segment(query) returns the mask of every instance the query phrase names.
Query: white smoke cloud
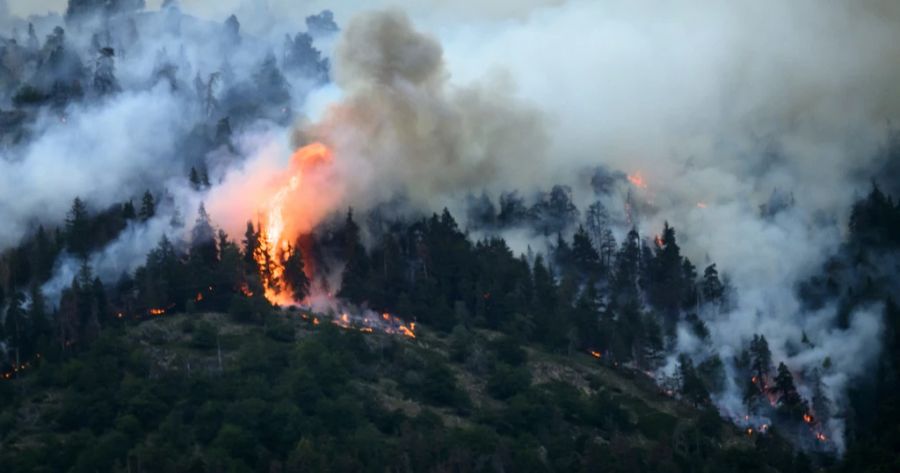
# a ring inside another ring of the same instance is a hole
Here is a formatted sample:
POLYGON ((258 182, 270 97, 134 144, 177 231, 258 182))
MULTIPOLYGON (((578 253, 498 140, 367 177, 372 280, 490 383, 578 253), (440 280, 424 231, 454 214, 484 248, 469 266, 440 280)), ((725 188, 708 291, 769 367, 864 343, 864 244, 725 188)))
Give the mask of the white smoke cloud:
MULTIPOLYGON (((569 181, 580 204, 591 200, 583 171, 599 164, 629 172, 641 171, 649 188, 636 193, 658 210, 640 220, 641 234, 654 234, 667 218, 677 229, 684 252, 701 267, 711 261, 730 274, 739 296, 733 312, 705 315, 716 350, 727 364, 756 332, 766 335, 775 356, 801 374, 821 365, 824 357, 855 359, 855 366, 836 362, 824 376, 834 401, 840 403, 847 384, 877 353, 877 309, 854 313, 849 330, 834 330, 835 307, 806 314, 793 291, 795 282, 814 271, 841 243, 850 203, 868 187, 889 122, 900 117, 900 61, 900 9, 895 2, 826 3, 811 1, 658 3, 644 0, 490 2, 473 9, 470 2, 398 2, 424 32, 413 30, 400 13, 368 14, 348 22, 358 7, 348 2, 316 2, 298 9, 293 2, 269 1, 250 10, 240 1, 205 3, 183 0, 184 10, 218 21, 236 10, 247 29, 272 36, 299 29, 304 15, 331 7, 348 33, 336 50, 337 85, 313 94, 306 106, 317 123, 303 128, 327 137, 347 156, 343 165, 351 182, 347 204, 376 203, 401 188, 424 208, 455 204, 465 192, 523 190, 569 181), (775 191, 793 193, 795 204, 763 219, 759 211, 775 191), (795 353, 790 348, 805 332, 816 348, 795 353)), ((74 195, 84 194, 99 205, 124 197, 116 183, 163 171, 149 165, 170 152, 164 133, 135 131, 133 110, 121 104, 118 111, 90 110, 119 134, 97 129, 94 115, 73 115, 71 134, 55 129, 42 136, 22 158, 0 161, 0 215, 13 222, 10 233, 0 234, 0 247, 16 242, 37 215, 59 222, 74 195), (88 170, 114 170, 94 183, 88 170), (80 157, 78 165, 59 156, 80 157), (122 137, 122 146, 104 144, 122 137), (118 156, 135 156, 124 164, 118 156), (33 189, 53 189, 52 195, 33 189)), ((168 130, 160 117, 179 115, 163 93, 149 107, 149 124, 168 130)), ((739 387, 732 385, 719 402, 723 409, 740 412, 739 387)), ((681 330, 679 348, 700 355, 705 349, 681 330)), ((11 3, 13 14, 28 10, 21 1, 11 3)), ((833 439, 840 445, 840 420, 835 420, 833 439)), ((27 7, 33 12, 51 5, 34 1, 27 7)), ((191 60, 201 64, 204 53, 194 52, 191 60)), ((243 221, 222 223, 231 229, 243 221)))
POLYGON ((144 92, 126 93, 99 106, 72 109, 67 115, 48 114, 39 119, 35 128, 48 130, 28 145, 20 154, 0 154, 0 217, 5 223, 0 233, 0 249, 15 245, 37 223, 56 225, 63 221, 75 197, 82 197, 95 211, 143 192, 149 183, 158 182, 171 175, 173 159, 176 154, 174 132, 183 104, 160 87, 144 92))

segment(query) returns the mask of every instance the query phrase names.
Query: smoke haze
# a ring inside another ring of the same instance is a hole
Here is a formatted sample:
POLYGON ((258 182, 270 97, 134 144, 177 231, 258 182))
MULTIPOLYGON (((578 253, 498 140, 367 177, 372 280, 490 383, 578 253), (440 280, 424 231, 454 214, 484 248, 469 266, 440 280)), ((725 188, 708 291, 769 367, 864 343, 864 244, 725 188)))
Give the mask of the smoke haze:
MULTIPOLYGON (((282 33, 300 31, 303 16, 330 7, 344 31, 339 38, 315 43, 332 56, 332 85, 291 75, 292 109, 305 112, 239 127, 235 152, 219 149, 220 165, 211 169, 214 185, 205 195, 166 184, 189 168, 181 146, 199 112, 184 116, 182 97, 163 82, 122 94, 100 106, 68 109, 63 125, 56 114, 39 118, 30 144, 4 152, 0 165, 0 219, 8 223, 0 235, 0 249, 12 247, 38 223, 59 224, 75 195, 100 208, 138 195, 146 188, 168 190, 189 223, 201 201, 206 201, 214 221, 237 239, 244 223, 259 211, 254 201, 234 202, 280 173, 295 147, 319 139, 335 149, 337 183, 327 209, 371 208, 402 193, 417 211, 436 210, 445 206, 462 216, 463 196, 484 190, 493 197, 511 189, 530 195, 557 183, 569 184, 580 208, 597 198, 589 183, 596 166, 643 175, 647 189, 632 188, 624 181, 604 200, 618 221, 626 222, 625 198, 642 201, 646 209, 635 223, 643 236, 655 234, 666 219, 676 227, 682 248, 699 266, 713 261, 730 276, 739 296, 732 311, 702 314, 712 330, 712 349, 680 329, 678 348, 699 357, 715 351, 729 364, 755 333, 767 336, 775 358, 801 374, 834 362, 823 377, 833 402, 842 404, 849 381, 861 375, 878 354, 879 306, 857 312, 848 330, 835 330, 836 306, 806 313, 795 293, 795 283, 815 272, 843 240, 850 204, 876 180, 893 187, 898 176, 879 174, 890 167, 883 147, 900 113, 900 6, 893 2, 674 2, 627 1, 438 2, 389 2, 393 9, 359 12, 352 2, 314 2, 299 9, 291 2, 201 2, 184 0, 180 8, 200 18, 187 29, 197 38, 221 35, 212 25, 235 12, 248 34, 232 58, 236 81, 249 80, 261 59, 280 43, 282 33), (793 350, 805 333, 815 349, 793 350)), ((173 62, 183 61, 177 76, 185 85, 222 67, 203 60, 220 47, 183 45, 164 33, 157 44, 136 48, 117 65, 123 85, 135 85, 153 73, 162 47, 173 62)), ((159 222, 138 239, 134 228, 91 260, 107 279, 132 269, 165 231, 159 222)), ((61 10, 65 2, 0 1, 14 16, 61 10)), ((741 415, 740 387, 732 386, 716 400, 725 413, 741 415)), ((63 263, 55 284, 70 282, 74 262, 63 263)), ((843 423, 836 419, 828 427, 840 450, 843 423)), ((168 26, 152 23, 140 32, 147 38, 168 26)), ((517 249, 544 244, 527 238, 517 249)))

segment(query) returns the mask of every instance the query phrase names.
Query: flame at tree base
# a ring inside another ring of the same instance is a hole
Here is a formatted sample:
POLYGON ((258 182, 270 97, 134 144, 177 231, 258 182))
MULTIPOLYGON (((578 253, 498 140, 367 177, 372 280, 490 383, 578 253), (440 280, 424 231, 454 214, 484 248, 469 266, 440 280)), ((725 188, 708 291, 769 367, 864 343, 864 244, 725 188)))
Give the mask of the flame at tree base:
MULTIPOLYGON (((315 306, 335 315, 331 322, 345 329, 403 335, 410 338, 416 338, 414 322, 408 323, 388 313, 379 314, 368 309, 356 310, 341 307, 341 303, 315 283, 311 293, 301 298, 293 286, 296 276, 305 275, 307 281, 316 281, 315 263, 312 259, 308 240, 300 237, 310 234, 321 220, 335 209, 339 186, 333 170, 333 153, 324 143, 314 142, 299 149, 293 154, 286 174, 280 178, 273 194, 263 200, 257 224, 258 246, 254 252, 254 259, 258 267, 265 298, 276 306, 315 306)), ((309 314, 306 318, 318 325, 319 318, 309 314)))

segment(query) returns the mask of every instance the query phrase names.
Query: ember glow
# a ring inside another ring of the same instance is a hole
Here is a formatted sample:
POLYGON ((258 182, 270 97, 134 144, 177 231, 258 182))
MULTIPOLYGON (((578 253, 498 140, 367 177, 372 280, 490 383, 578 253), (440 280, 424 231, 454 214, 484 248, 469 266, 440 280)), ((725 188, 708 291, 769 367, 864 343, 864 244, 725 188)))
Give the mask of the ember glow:
MULTIPOLYGON (((353 315, 349 311, 345 311, 333 317, 331 321, 335 325, 347 330, 357 330, 364 333, 372 333, 377 331, 382 333, 402 335, 412 339, 416 339, 416 322, 407 323, 399 318, 387 313, 378 314, 369 310, 360 310, 361 315, 353 315)), ((305 320, 311 321, 313 325, 318 325, 321 320, 317 317, 304 314, 300 316, 305 320)))
POLYGON ((636 173, 628 174, 627 177, 628 181, 633 185, 638 188, 643 189, 647 189, 647 184, 644 178, 640 172, 634 172, 636 173))

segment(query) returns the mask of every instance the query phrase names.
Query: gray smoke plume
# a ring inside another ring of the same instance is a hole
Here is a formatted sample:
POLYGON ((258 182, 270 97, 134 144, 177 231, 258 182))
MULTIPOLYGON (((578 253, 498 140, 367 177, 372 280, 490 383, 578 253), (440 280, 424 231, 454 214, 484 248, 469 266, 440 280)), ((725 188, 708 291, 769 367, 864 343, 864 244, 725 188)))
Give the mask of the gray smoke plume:
MULTIPOLYGON (((871 179, 891 179, 879 172, 899 167, 886 161, 883 149, 891 125, 900 115, 900 6, 895 2, 822 3, 810 0, 723 3, 705 0, 688 4, 622 0, 553 2, 537 0, 521 3, 502 1, 464 11, 452 1, 407 6, 421 31, 398 9, 353 16, 335 45, 333 84, 322 87, 288 76, 295 90, 313 90, 308 99, 289 104, 308 112, 310 120, 291 128, 275 114, 266 125, 246 125, 237 154, 251 157, 237 166, 225 152, 218 177, 239 181, 241 165, 284 163, 294 146, 319 138, 334 147, 343 190, 335 208, 375 206, 402 192, 417 209, 451 208, 459 216, 464 196, 485 191, 494 198, 511 189, 530 195, 555 183, 569 184, 580 208, 600 198, 612 214, 619 237, 634 223, 643 237, 658 232, 664 219, 675 225, 684 252, 700 267, 712 261, 729 274, 737 292, 733 307, 700 313, 711 329, 712 343, 699 343, 685 327, 678 331, 676 350, 700 359, 717 353, 729 369, 754 333, 767 336, 775 358, 792 368, 807 398, 811 389, 805 381, 818 369, 838 412, 826 426, 837 450, 843 449, 841 412, 847 387, 878 357, 879 307, 870 307, 852 314, 849 330, 835 329, 836 307, 807 312, 796 295, 794 284, 814 273, 844 238, 850 203, 869 189, 871 179), (599 197, 589 179, 597 166, 642 176, 647 188, 634 187, 619 178, 599 197)), ((59 222, 74 195, 90 196, 98 206, 126 198, 119 185, 149 176, 160 184, 183 169, 169 169, 169 157, 180 143, 163 117, 181 117, 178 94, 157 85, 112 101, 107 108, 70 111, 68 129, 48 126, 56 117, 46 117, 32 145, 0 161, 0 219, 12 222, 9 233, 0 234, 0 249, 16 242, 38 220, 59 222), (87 126, 98 117, 109 121, 110 134, 87 126), (81 169, 95 169, 103 177, 95 183, 81 169)), ((296 29, 276 18, 291 18, 294 2, 270 1, 265 9, 241 10, 237 1, 212 4, 184 0, 181 8, 204 19, 184 20, 179 26, 205 46, 184 48, 162 15, 141 36, 155 39, 116 66, 126 90, 153 72, 160 62, 179 65, 174 83, 190 84, 197 71, 205 75, 222 67, 208 62, 212 21, 221 22, 235 7, 248 30, 277 35, 296 29)), ((256 39, 244 38, 232 64, 238 80, 247 80, 276 39, 262 34, 256 39)), ((738 420, 743 415, 739 387, 731 384, 716 400, 722 411, 738 420)), ((229 231, 253 216, 252 202, 234 217, 210 204, 213 218, 229 231)), ((332 7, 339 20, 349 18, 356 6, 338 0, 332 7)), ((520 251, 533 242, 518 234, 520 251)))
POLYGON ((517 102, 497 84, 477 84, 461 87, 451 86, 442 51, 436 39, 414 29, 409 19, 397 10, 360 14, 351 20, 337 46, 335 67, 337 84, 345 95, 305 134, 323 140, 334 147, 349 183, 349 201, 365 208, 366 204, 388 200, 400 189, 415 202, 427 206, 464 191, 489 186, 515 171, 514 166, 524 160, 544 155, 546 137, 541 119, 536 111, 517 102))
MULTIPOLYGON (((878 353, 879 307, 853 313, 849 330, 836 330, 837 307, 806 313, 796 295, 794 284, 814 273, 842 241, 851 202, 870 187, 870 181, 885 164, 882 148, 890 130, 889 122, 900 114, 900 97, 892 90, 900 76, 896 58, 900 52, 900 11, 888 3, 871 2, 853 10, 809 2, 721 5, 706 3, 689 8, 661 7, 643 2, 574 3, 535 12, 525 20, 443 33, 444 54, 431 37, 410 31, 407 21, 395 12, 360 15, 350 24, 337 50, 337 82, 346 94, 311 132, 335 144, 341 156, 362 157, 352 165, 362 178, 354 187, 360 195, 377 200, 385 189, 402 189, 431 209, 454 201, 458 191, 534 190, 537 185, 568 180, 582 205, 595 198, 579 172, 600 164, 643 176, 646 189, 629 188, 629 198, 646 205, 637 223, 643 235, 654 235, 666 219, 676 225, 685 252, 699 265, 714 261, 729 274, 738 291, 733 309, 701 314, 712 330, 713 350, 700 344, 681 329, 676 348, 700 359, 714 352, 730 366, 755 333, 766 335, 776 361, 783 361, 795 372, 807 398, 811 389, 803 383, 818 369, 838 413, 824 426, 838 451, 843 448, 842 410, 848 385, 867 372, 878 353), (491 84, 485 66, 505 70, 516 86, 491 84), (807 18, 808 26, 798 29, 792 18, 807 18), (805 333, 812 348, 796 349, 805 333)), ((739 387, 732 385, 716 401, 734 419, 744 416, 739 387)), ((624 223, 623 195, 605 201, 624 223)))

